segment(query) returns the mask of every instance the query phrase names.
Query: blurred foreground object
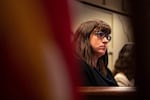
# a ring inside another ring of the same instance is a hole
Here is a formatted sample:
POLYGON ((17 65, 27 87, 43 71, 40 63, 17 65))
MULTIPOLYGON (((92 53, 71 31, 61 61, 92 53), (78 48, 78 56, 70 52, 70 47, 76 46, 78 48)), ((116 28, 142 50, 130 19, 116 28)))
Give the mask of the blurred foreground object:
POLYGON ((76 71, 74 60, 72 56, 72 47, 69 39, 71 34, 70 21, 68 10, 67 0, 59 1, 61 0, 56 0, 52 1, 48 0, 6 0, 2 2, 1 10, 2 10, 1 24, 2 28, 0 34, 0 55, 1 61, 0 59, 1 73, 1 93, 0 99, 6 100, 79 100, 78 92, 77 94, 76 90, 76 86, 78 83, 77 76, 75 75, 76 71))

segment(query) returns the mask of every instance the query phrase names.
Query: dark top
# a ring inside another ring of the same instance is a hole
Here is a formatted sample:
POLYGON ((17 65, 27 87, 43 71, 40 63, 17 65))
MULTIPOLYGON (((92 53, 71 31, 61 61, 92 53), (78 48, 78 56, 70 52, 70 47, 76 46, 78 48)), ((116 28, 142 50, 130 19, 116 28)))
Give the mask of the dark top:
POLYGON ((81 61, 77 60, 79 61, 78 65, 79 64, 81 70, 81 74, 83 77, 82 76, 81 86, 118 86, 114 78, 113 77, 113 76, 110 70, 107 68, 107 76, 105 77, 103 77, 101 73, 99 73, 101 72, 97 70, 99 69, 93 68, 90 66, 84 61, 83 60, 81 61))

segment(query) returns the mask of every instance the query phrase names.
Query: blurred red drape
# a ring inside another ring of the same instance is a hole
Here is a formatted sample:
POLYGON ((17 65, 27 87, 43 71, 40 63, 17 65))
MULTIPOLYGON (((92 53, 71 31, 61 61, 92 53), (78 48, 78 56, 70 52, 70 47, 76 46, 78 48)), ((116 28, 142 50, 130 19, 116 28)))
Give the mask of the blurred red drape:
POLYGON ((71 44, 71 37, 70 16, 68 4, 67 0, 52 0, 54 1, 48 0, 6 0, 2 2, 1 11, 2 11, 1 24, 2 26, 0 34, 0 54, 1 62, 0 60, 1 72, 1 85, 2 89, 1 90, 2 94, 1 98, 5 99, 18 100, 79 100, 80 98, 79 94, 76 89, 79 82, 79 76, 77 72, 78 68, 74 61, 73 52, 73 44, 71 44))

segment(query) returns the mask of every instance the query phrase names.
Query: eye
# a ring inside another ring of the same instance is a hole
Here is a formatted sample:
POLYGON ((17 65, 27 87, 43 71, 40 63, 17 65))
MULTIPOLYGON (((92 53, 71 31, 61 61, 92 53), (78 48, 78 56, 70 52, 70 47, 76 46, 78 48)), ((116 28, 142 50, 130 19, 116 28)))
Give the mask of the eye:
POLYGON ((100 31, 96 33, 98 34, 96 35, 99 35, 101 37, 105 35, 105 33, 100 31))

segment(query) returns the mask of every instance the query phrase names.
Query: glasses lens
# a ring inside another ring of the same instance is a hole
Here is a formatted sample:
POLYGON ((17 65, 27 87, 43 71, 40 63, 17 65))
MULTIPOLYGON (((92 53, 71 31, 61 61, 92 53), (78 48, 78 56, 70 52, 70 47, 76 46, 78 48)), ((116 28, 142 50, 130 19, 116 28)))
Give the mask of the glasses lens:
POLYGON ((111 36, 109 35, 106 36, 106 37, 109 42, 111 40, 111 36))
POLYGON ((111 40, 111 36, 110 35, 100 31, 95 33, 100 37, 106 37, 109 42, 111 40))

